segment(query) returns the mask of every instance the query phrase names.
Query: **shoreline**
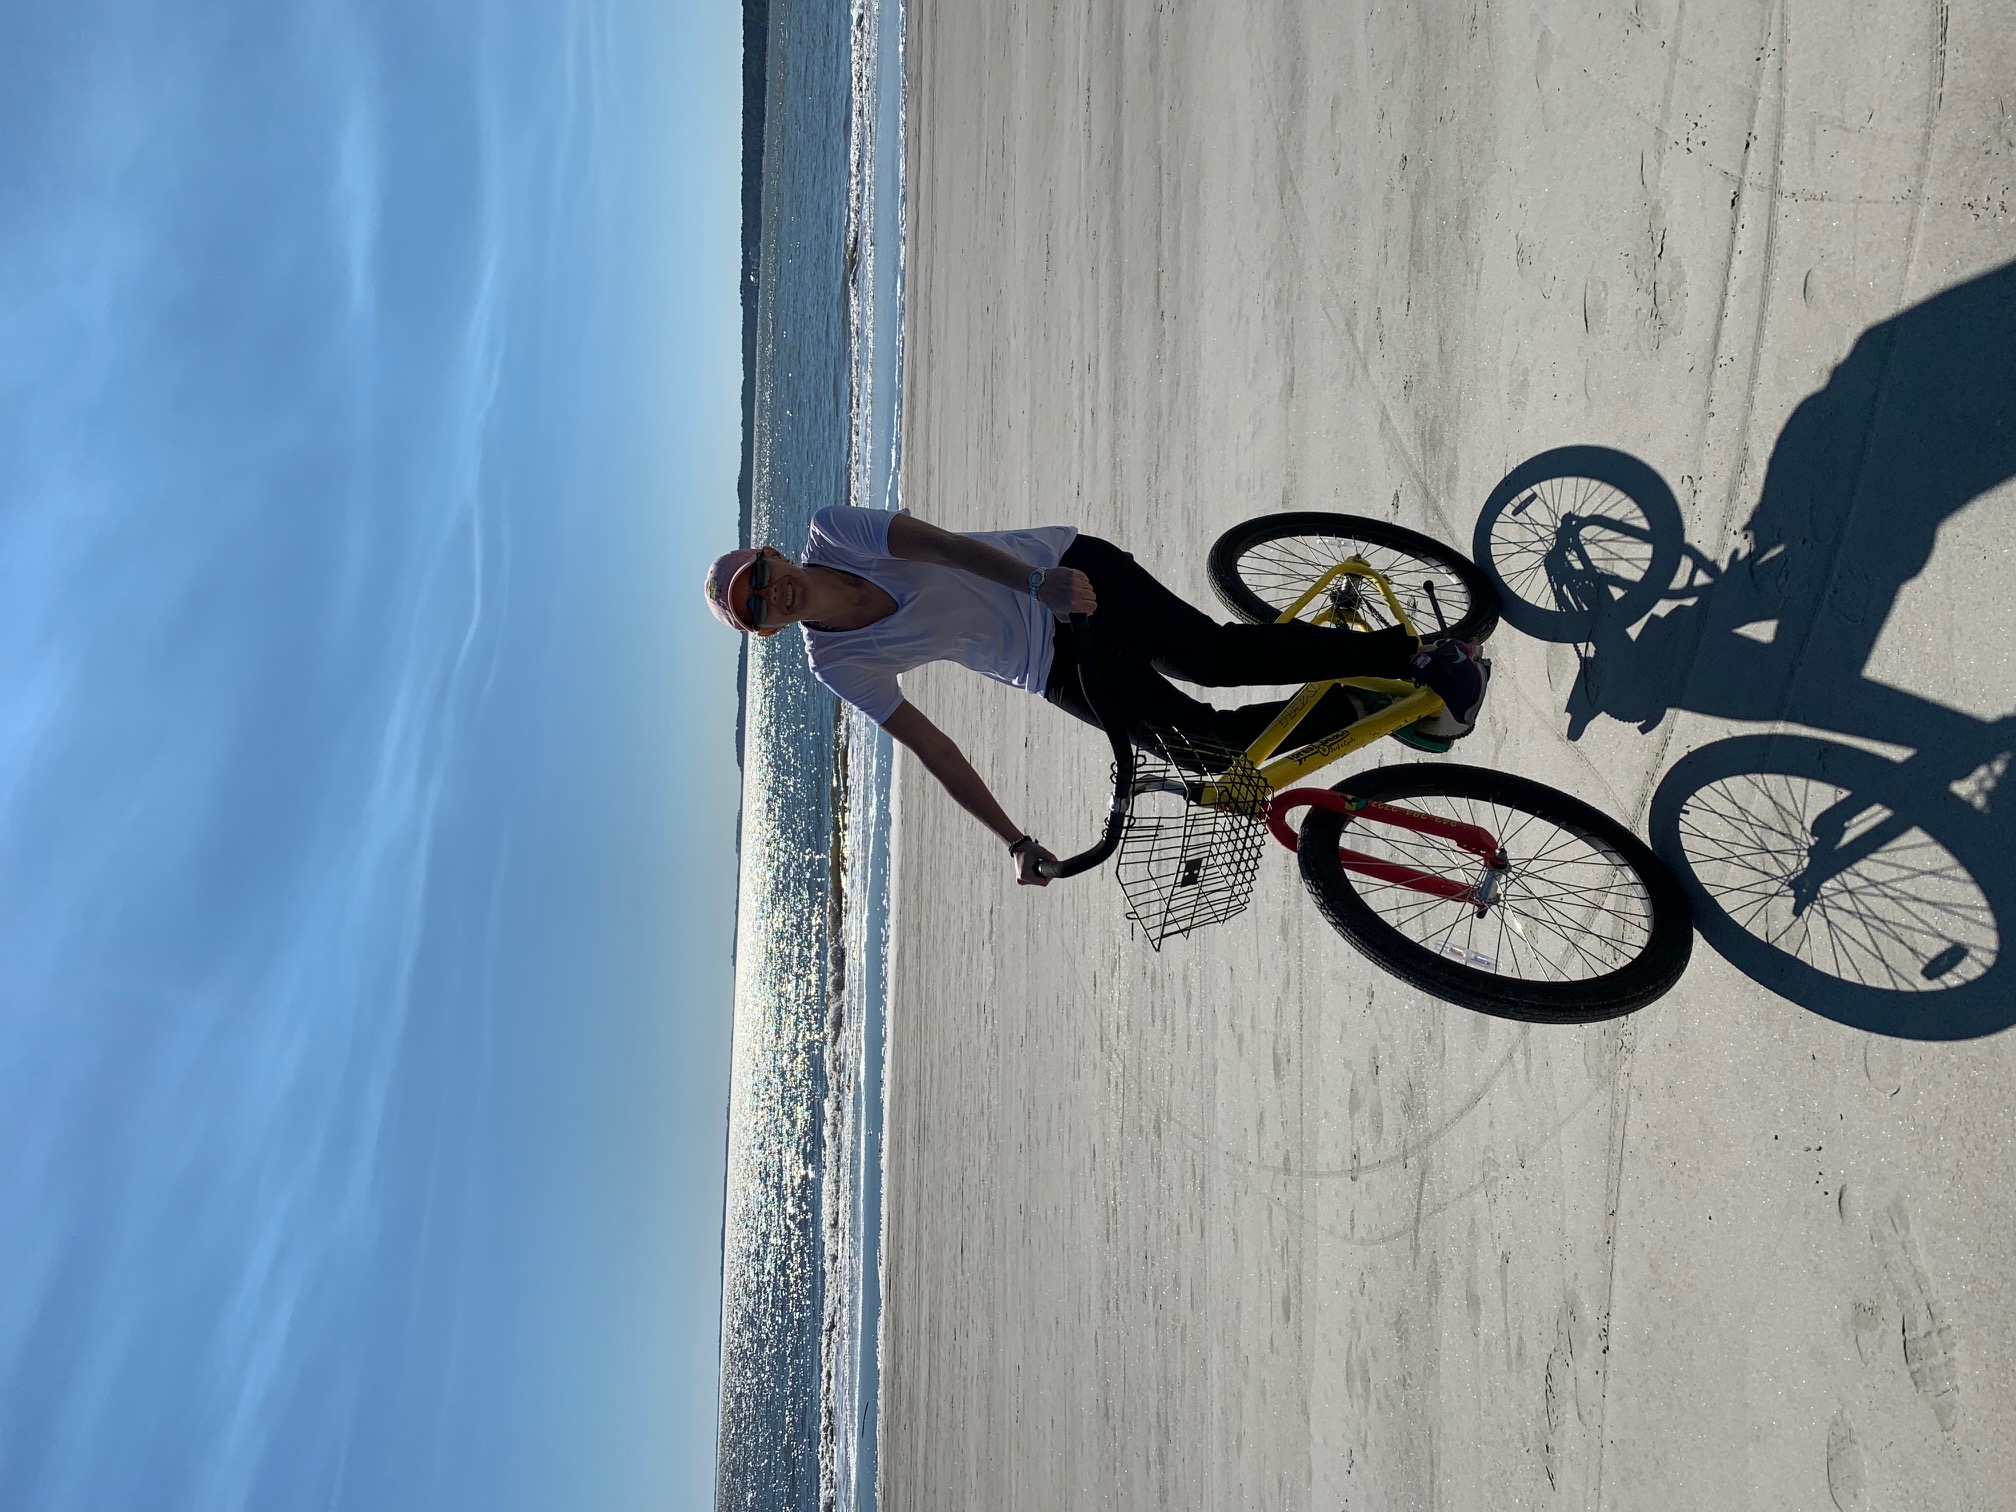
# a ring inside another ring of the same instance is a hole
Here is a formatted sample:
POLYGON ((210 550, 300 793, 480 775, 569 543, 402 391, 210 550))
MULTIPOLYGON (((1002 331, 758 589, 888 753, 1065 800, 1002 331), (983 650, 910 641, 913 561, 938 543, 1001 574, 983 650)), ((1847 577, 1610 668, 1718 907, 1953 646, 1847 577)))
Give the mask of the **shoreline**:
MULTIPOLYGON (((736 1004, 723 1240, 722 1403, 716 1501, 857 1512, 874 1507, 881 1176, 882 994, 886 924, 888 744, 813 683, 796 642, 781 647, 745 644, 737 738, 742 760, 736 923, 736 1004)), ((888 478, 896 455, 895 341, 884 334, 900 320, 902 251, 878 243, 900 224, 900 176, 887 162, 900 145, 901 101, 875 97, 902 49, 881 46, 882 32, 901 23, 902 5, 863 0, 847 14, 771 1, 765 98, 744 112, 765 134, 756 162, 753 301, 745 297, 745 335, 755 330, 755 358, 745 372, 744 539, 800 540, 815 506, 888 478)))
MULTIPOLYGON (((879 1458, 886 1018, 892 746, 888 736, 842 705, 836 711, 837 786, 848 800, 837 812, 835 895, 844 905, 835 939, 844 946, 837 1000, 853 1010, 858 1023, 851 1037, 836 1026, 828 1044, 846 1044, 853 1057, 851 1084, 829 1098, 828 1117, 846 1132, 841 1143, 828 1145, 828 1177, 844 1239, 828 1248, 828 1283, 840 1282, 828 1360, 834 1373, 823 1400, 831 1449, 829 1503, 839 1512, 875 1512, 879 1458)), ((904 274, 904 46, 907 0, 856 0, 852 37, 849 198, 845 288, 849 325, 848 502, 874 508, 899 508, 904 274)))

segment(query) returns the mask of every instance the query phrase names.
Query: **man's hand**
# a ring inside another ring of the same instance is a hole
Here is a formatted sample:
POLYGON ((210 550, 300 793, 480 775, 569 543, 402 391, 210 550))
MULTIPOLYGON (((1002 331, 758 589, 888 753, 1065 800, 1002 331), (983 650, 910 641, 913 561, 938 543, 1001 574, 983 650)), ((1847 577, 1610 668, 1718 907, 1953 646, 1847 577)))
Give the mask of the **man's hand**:
POLYGON ((1011 852, 1011 860, 1016 868, 1018 885, 1047 886, 1052 879, 1036 871, 1036 865, 1039 860, 1055 860, 1054 855, 1038 842, 1031 838, 1011 852))
MULTIPOLYGON (((898 514, 890 520, 887 539, 890 555, 900 559, 929 562, 955 568, 1020 592, 1026 592, 1032 565, 973 536, 950 532, 906 514, 898 514)), ((1055 567, 1047 569, 1035 596, 1059 620, 1080 613, 1088 615, 1096 611, 1097 601, 1088 577, 1074 569, 1055 567)))
POLYGON ((1097 609, 1097 599, 1088 577, 1078 570, 1059 566, 1046 571, 1037 595, 1039 601, 1058 619, 1065 619, 1074 614, 1092 614, 1097 609))

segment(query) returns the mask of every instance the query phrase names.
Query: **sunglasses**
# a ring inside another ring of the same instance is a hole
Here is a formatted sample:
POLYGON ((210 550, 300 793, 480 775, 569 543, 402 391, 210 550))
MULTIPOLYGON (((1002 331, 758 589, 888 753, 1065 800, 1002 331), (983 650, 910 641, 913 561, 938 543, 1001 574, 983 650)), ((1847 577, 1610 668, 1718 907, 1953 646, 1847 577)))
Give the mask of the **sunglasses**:
POLYGON ((751 567, 749 581, 751 592, 744 602, 744 622, 754 629, 764 628, 768 608, 766 600, 756 596, 757 591, 766 589, 770 581, 771 567, 769 557, 758 557, 751 567))

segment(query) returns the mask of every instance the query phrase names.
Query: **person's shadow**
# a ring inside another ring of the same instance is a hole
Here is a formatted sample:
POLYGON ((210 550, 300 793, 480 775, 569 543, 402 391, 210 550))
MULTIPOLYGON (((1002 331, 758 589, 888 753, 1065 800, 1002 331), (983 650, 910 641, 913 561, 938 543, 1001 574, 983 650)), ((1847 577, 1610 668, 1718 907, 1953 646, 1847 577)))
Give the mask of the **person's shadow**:
MULTIPOLYGON (((1723 567, 1687 543, 1671 488, 1643 461, 1602 447, 1566 447, 1525 462, 1495 489, 1477 524, 1476 557, 1501 587, 1507 622, 1529 633, 1582 646, 1583 667, 1568 703, 1571 739, 1602 715, 1653 728, 1673 709, 1809 727, 1916 751, 1902 762, 1840 742, 1783 734, 1744 735, 1695 750, 1664 776, 1651 807, 1652 840, 1693 893, 1699 930, 1723 955, 1764 985, 1828 1017, 1887 1034, 1944 1039, 1987 1034, 2016 1022, 2016 972, 2001 935, 2016 912, 2016 804, 1996 794, 2016 738, 2016 720, 1982 720, 1909 689, 1869 680, 1865 669, 1902 588, 1928 564, 1940 525, 2016 472, 2016 270, 2012 263, 1933 297, 1866 331, 1823 389, 1800 403, 1779 437, 1742 546, 1723 567)), ((1928 633, 1968 638, 1968 603, 2006 594, 1997 561, 1968 564, 1928 633)))

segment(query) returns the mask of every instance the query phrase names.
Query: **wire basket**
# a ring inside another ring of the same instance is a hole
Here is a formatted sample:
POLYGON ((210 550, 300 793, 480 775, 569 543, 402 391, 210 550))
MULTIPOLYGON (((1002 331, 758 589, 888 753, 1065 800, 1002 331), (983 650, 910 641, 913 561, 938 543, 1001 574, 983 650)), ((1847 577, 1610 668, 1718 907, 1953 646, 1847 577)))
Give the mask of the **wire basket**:
POLYGON ((1268 832, 1263 818, 1271 790, 1245 757, 1207 751, 1172 732, 1155 732, 1157 749, 1137 749, 1132 787, 1116 867, 1129 918, 1141 927, 1152 947, 1158 950, 1165 939, 1232 918, 1247 906, 1268 832), (1204 806, 1194 801, 1202 771, 1207 773, 1217 805, 1204 806))

